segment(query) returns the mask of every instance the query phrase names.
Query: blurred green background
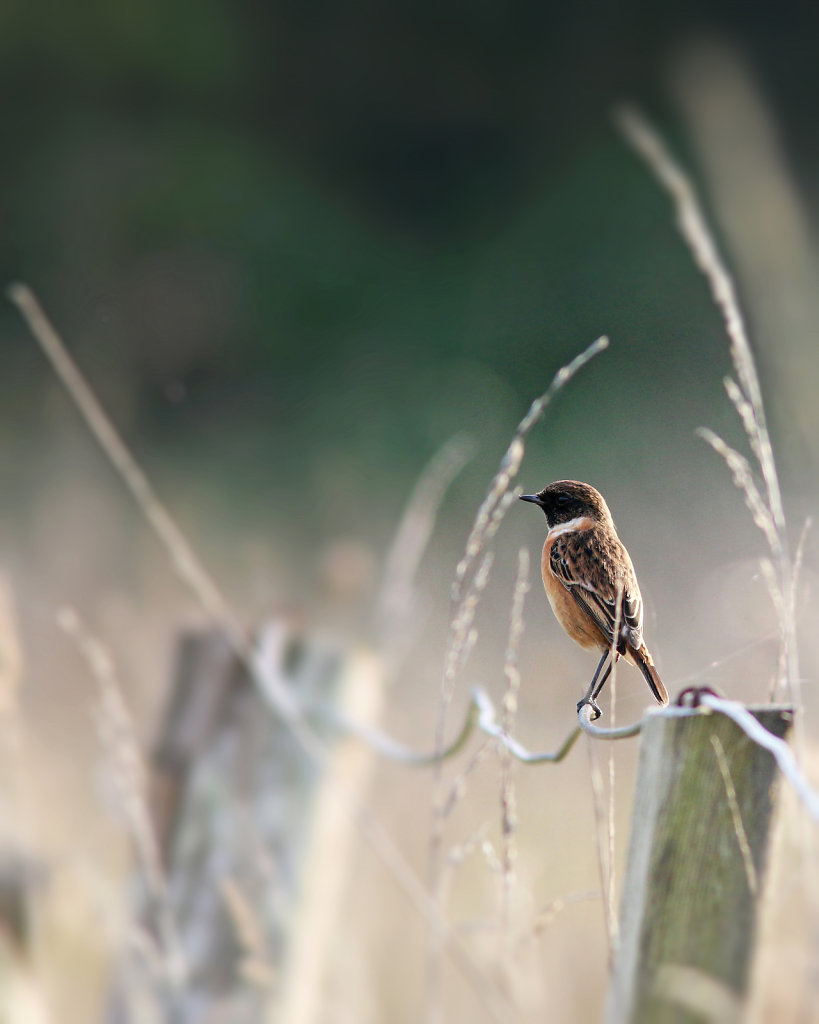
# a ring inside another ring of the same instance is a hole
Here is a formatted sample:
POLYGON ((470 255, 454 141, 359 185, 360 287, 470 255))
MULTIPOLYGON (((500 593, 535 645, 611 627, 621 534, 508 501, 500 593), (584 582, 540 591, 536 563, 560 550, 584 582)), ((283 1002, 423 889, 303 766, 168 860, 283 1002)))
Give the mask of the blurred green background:
MULTIPOLYGON (((33 287, 128 443, 247 623, 284 612, 355 642, 378 640, 371 613, 396 522, 423 467, 454 434, 468 432, 477 452, 448 495, 419 583, 427 612, 424 637, 387 702, 392 725, 427 746, 434 718, 451 574, 486 486, 518 420, 562 364, 604 332, 613 343, 559 398, 531 439, 519 482, 529 491, 561 476, 587 479, 604 491, 641 575, 651 643, 672 692, 694 676, 747 698, 764 696, 776 666, 775 623, 757 565, 763 545, 725 469, 693 432, 705 423, 746 451, 740 425, 721 388, 731 366, 724 333, 706 286, 675 232, 669 203, 611 125, 613 103, 635 100, 659 126, 702 188, 719 239, 736 271, 757 352, 795 539, 815 503, 819 430, 815 232, 819 194, 819 8, 806 4, 638 3, 277 2, 9 3, 0 5, 0 282, 23 281, 33 287)), ((23 704, 33 736, 32 782, 38 801, 95 817, 97 796, 88 791, 88 698, 64 681, 66 649, 54 630, 54 609, 75 604, 112 647, 146 738, 162 703, 172 635, 195 610, 82 426, 12 307, 0 307, 0 565, 13 585, 27 667, 23 704), (73 772, 45 756, 64 743, 77 755, 73 772)), ((560 738, 588 663, 559 636, 537 588, 530 595, 522 659, 531 745, 544 747, 542 724, 560 738), (545 664, 556 669, 560 692, 540 686, 545 664)), ((496 573, 479 623, 486 646, 475 679, 498 689, 516 548, 538 550, 544 526, 533 510, 513 508, 501 533, 496 573)), ((77 838, 59 815, 41 823, 44 849, 77 838)), ((803 613, 810 622, 817 543, 807 535, 803 613)), ((645 696, 631 679, 623 710, 638 712, 645 696)), ((808 629, 802 665, 814 666, 818 643, 808 629)))
MULTIPOLYGON (((814 232, 819 131, 815 109, 819 15, 804 5, 735 8, 729 4, 460 5, 443 3, 209 3, 4 5, 0 15, 0 61, 5 141, 0 176, 0 278, 32 285, 129 443, 194 536, 241 610, 251 618, 291 604, 323 616, 328 545, 351 541, 373 557, 360 569, 361 609, 375 591, 378 567, 413 482, 436 450, 458 431, 472 434, 479 452, 444 506, 445 577, 512 427, 561 364, 605 331, 613 346, 564 396, 532 443, 521 483, 530 490, 562 475, 592 480, 641 543, 674 655, 690 627, 674 607, 696 601, 696 582, 711 564, 753 552, 757 540, 723 469, 692 432, 704 422, 741 446, 744 441, 720 383, 730 364, 722 327, 703 282, 673 228, 670 205, 610 124, 611 105, 625 97, 645 107, 701 183, 747 305, 794 522, 810 511, 817 465, 814 232), (664 564, 670 534, 692 572, 664 564), (735 524, 726 531, 713 519, 715 502, 735 524)), ((63 483, 79 520, 89 522, 83 503, 115 500, 97 458, 13 309, 0 311, 0 405, 7 560, 57 569, 68 554, 44 557, 63 483)), ((60 584, 68 595, 90 578, 89 560, 112 566, 119 586, 131 546, 111 538, 109 557, 95 558, 102 539, 97 531, 60 584)), ((331 622, 361 630, 347 603, 331 622)), ((541 525, 519 515, 521 536, 535 538, 541 525)))
MULTIPOLYGON (((705 288, 671 228, 667 203, 609 125, 610 104, 624 96, 646 104, 695 170, 702 165, 674 99, 673 72, 711 31, 731 45, 764 96, 809 215, 817 157, 815 37, 819 16, 800 4, 771 12, 751 6, 736 20, 733 5, 542 5, 223 3, 6 5, 0 13, 0 48, 5 142, 0 181, 0 276, 34 286, 119 424, 144 456, 184 466, 185 475, 207 478, 210 499, 240 532, 249 517, 277 536, 310 546, 334 533, 383 531, 424 462, 455 430, 473 430, 490 465, 507 430, 560 363, 605 330, 614 349, 570 400, 582 416, 569 449, 586 453, 623 421, 629 423, 630 471, 645 486, 668 490, 663 448, 686 439, 717 398, 727 354, 705 288), (667 436, 649 437, 659 406, 667 436)), ((42 429, 42 395, 51 385, 9 309, 2 316, 4 430, 24 416, 25 431, 42 429)), ((576 471, 543 458, 534 479, 576 471)), ((19 467, 9 489, 31 485, 19 467)))

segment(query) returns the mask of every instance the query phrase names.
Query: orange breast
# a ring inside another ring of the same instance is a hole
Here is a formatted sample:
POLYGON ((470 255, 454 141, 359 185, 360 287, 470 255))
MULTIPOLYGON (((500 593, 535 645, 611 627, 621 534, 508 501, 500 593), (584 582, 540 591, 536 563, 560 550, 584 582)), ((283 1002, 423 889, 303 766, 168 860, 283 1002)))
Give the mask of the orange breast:
POLYGON ((580 607, 567 589, 552 572, 550 563, 551 549, 557 535, 548 536, 543 548, 541 565, 544 587, 551 606, 556 618, 568 636, 582 647, 606 650, 610 644, 594 620, 580 607))

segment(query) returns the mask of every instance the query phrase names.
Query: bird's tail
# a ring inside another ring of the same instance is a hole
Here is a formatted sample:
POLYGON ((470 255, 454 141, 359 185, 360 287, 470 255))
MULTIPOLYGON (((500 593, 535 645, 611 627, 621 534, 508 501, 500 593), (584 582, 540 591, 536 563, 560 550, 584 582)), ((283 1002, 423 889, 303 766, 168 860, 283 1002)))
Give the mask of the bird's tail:
POLYGON ((669 700, 667 691, 657 672, 650 654, 644 645, 640 650, 635 652, 635 660, 655 698, 659 704, 664 705, 668 704, 669 700))

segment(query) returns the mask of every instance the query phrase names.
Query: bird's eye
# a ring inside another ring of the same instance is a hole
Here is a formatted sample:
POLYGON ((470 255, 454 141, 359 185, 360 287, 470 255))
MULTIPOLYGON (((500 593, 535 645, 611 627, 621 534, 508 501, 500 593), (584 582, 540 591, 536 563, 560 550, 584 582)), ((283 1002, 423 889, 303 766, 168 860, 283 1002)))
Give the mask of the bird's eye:
POLYGON ((571 500, 569 495, 563 494, 559 494, 556 498, 557 504, 561 506, 566 506, 571 500))

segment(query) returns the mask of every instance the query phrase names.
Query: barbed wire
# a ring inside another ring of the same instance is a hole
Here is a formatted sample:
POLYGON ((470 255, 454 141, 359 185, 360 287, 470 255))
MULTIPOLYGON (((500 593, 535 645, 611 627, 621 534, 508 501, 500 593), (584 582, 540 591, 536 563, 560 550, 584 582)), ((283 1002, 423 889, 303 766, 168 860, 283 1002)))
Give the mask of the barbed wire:
POLYGON ((675 704, 664 708, 648 709, 638 721, 616 728, 607 728, 596 725, 591 721, 592 709, 584 704, 578 711, 578 725, 572 729, 557 750, 545 752, 532 752, 505 731, 499 722, 495 706, 485 689, 477 685, 472 691, 462 726, 456 736, 438 752, 416 752, 381 731, 335 714, 331 717, 337 726, 366 743, 377 753, 397 762, 417 766, 433 765, 448 760, 463 750, 471 736, 477 731, 490 736, 520 762, 526 764, 559 763, 566 758, 582 731, 594 739, 613 740, 630 738, 639 734, 649 716, 682 717, 716 713, 730 717, 751 740, 771 753, 781 772, 807 810, 813 820, 819 822, 819 794, 803 774, 787 741, 776 736, 763 726, 745 705, 719 696, 707 688, 689 688, 681 693, 675 704))
POLYGON ((471 736, 477 731, 493 738, 521 763, 528 764, 559 763, 568 755, 582 731, 598 739, 621 739, 638 735, 643 720, 615 729, 609 729, 593 724, 590 719, 592 709, 584 705, 578 714, 578 722, 555 751, 535 752, 531 751, 509 734, 500 724, 494 703, 484 688, 476 685, 472 691, 461 727, 453 739, 439 751, 419 752, 407 747, 379 729, 353 720, 336 712, 329 714, 334 723, 345 732, 363 741, 378 754, 400 763, 416 766, 435 765, 451 758, 463 750, 471 736))

